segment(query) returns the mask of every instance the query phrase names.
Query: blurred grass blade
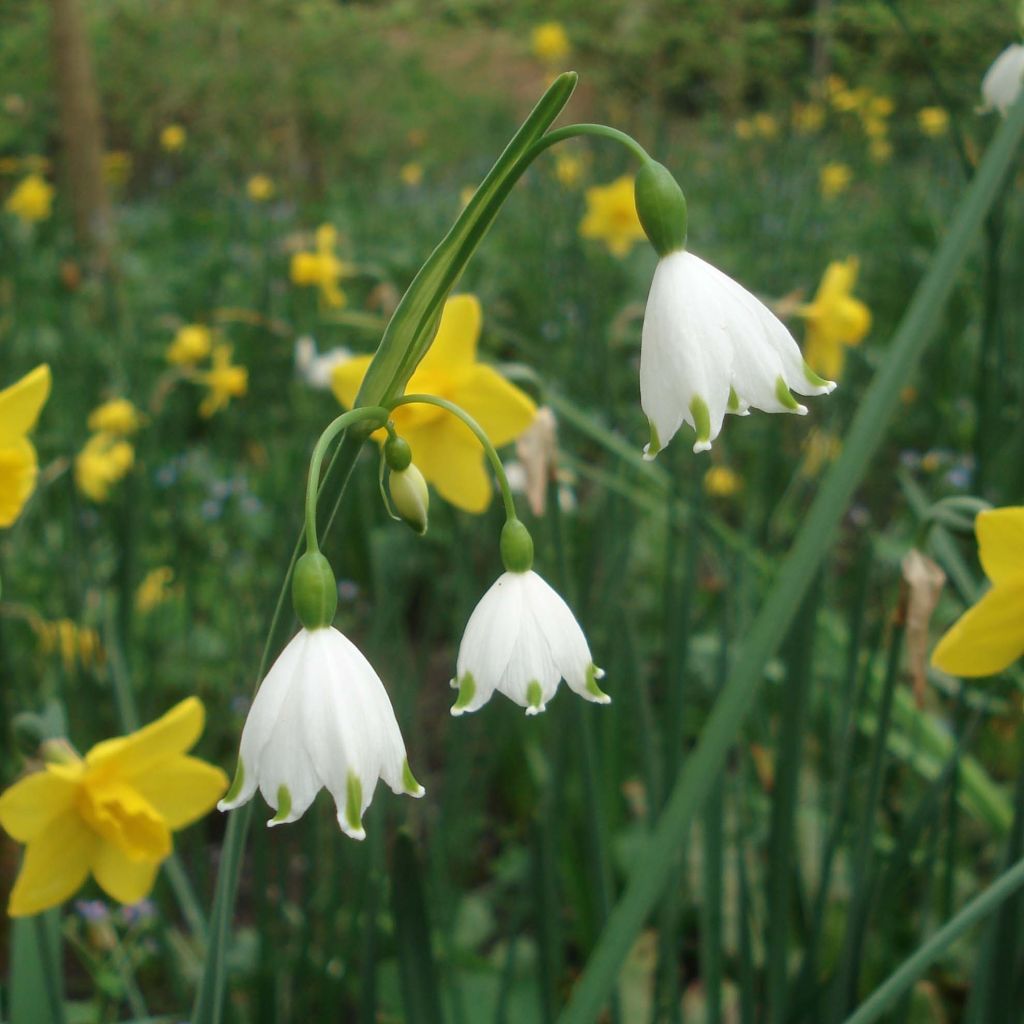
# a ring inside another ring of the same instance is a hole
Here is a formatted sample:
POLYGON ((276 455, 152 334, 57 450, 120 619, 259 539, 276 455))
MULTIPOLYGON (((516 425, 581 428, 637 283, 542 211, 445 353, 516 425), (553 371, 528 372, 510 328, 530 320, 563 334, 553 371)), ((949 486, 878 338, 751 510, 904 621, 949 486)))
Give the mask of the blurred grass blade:
POLYGON ((60 951, 60 911, 55 909, 31 918, 16 919, 11 922, 11 956, 9 992, 10 1004, 10 1024, 65 1024, 60 951))
POLYGON ((412 837, 401 831, 396 838, 391 879, 391 897, 405 1020, 413 1024, 443 1024, 438 980, 438 970, 433 953, 429 922, 423 888, 421 868, 418 863, 412 837))
POLYGON ((888 358, 874 378, 850 427, 841 454, 826 476, 768 596, 746 637, 729 679, 705 725, 699 741, 673 789, 664 813, 634 866, 627 889, 613 911, 561 1018, 562 1024, 588 1024, 597 1017, 638 934, 669 880, 678 844, 709 793, 753 703, 767 662, 791 623, 825 555, 845 511, 900 404, 900 394, 935 332, 957 275, 1013 161, 1024 130, 1024 101, 1018 101, 999 129, 893 339, 888 358))

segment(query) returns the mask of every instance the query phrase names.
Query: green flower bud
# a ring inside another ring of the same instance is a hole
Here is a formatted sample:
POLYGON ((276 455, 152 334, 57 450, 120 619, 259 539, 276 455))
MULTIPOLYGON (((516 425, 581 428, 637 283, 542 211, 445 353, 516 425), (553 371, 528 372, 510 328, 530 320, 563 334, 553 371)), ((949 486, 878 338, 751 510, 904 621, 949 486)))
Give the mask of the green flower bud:
POLYGON ((687 234, 687 206, 683 192, 670 171, 661 163, 651 160, 643 164, 635 179, 635 204, 640 221, 648 238, 660 257, 685 249, 687 234))
POLYGON ((391 470, 389 481, 390 496, 393 506, 398 515, 419 535, 425 534, 428 523, 429 495, 426 481, 416 465, 410 462, 403 470, 391 470))
POLYGON ((502 529, 500 545, 502 559, 507 572, 525 573, 531 569, 533 560, 533 543, 529 532, 523 523, 517 519, 509 519, 502 529))
POLYGON ((306 629, 313 630, 330 625, 336 612, 338 597, 336 579, 328 561, 321 553, 307 551, 296 563, 292 584, 293 605, 300 621, 306 629))
POLYGON ((393 471, 403 471, 412 463, 412 450, 407 441, 396 435, 390 435, 384 445, 384 458, 389 468, 393 471))

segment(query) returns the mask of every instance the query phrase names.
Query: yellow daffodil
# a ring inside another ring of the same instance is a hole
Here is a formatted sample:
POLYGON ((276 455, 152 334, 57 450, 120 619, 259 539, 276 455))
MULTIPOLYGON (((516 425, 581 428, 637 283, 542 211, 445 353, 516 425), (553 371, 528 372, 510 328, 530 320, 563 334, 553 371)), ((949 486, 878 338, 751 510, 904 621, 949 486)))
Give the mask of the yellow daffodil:
POLYGON ((185 145, 187 138, 187 133, 184 127, 179 124, 169 124, 163 128, 160 134, 160 145, 167 152, 176 152, 181 150, 185 145))
POLYGON ((134 448, 130 443, 107 433, 98 433, 91 436, 82 450, 76 457, 74 465, 75 482, 79 490, 94 502, 103 503, 109 499, 111 488, 125 477, 134 464, 134 448))
POLYGON ((5 200, 4 209, 26 223, 31 223, 47 219, 51 215, 52 203, 55 189, 38 174, 31 174, 22 179, 5 200))
POLYGON ((1024 507, 1017 506, 983 511, 976 516, 975 527, 981 564, 992 585, 991 589, 956 622, 940 640, 932 655, 932 663, 941 670, 954 675, 971 677, 991 675, 1003 671, 1024 654, 1024 507))
POLYGON ((825 120, 825 109, 820 103, 814 102, 795 104, 792 114, 792 122, 795 129, 801 134, 813 134, 821 129, 825 120))
POLYGON ((257 174, 250 177, 247 182, 246 191, 249 199, 255 202, 266 202, 273 198, 275 188, 273 180, 268 176, 264 174, 257 174))
POLYGON ((895 108, 894 102, 890 97, 882 95, 877 95, 867 100, 865 107, 865 114, 870 117, 883 119, 891 116, 895 108))
POLYGON ((0 528, 12 526, 34 489, 38 472, 37 454, 27 435, 34 426, 50 392, 51 378, 49 366, 43 363, 15 383, 0 392, 0 528))
POLYGON ((871 314, 867 306, 852 295, 860 263, 854 256, 844 261, 833 261, 828 265, 812 302, 801 306, 796 312, 807 321, 807 334, 804 351, 806 361, 814 371, 836 381, 841 375, 847 346, 857 346, 871 327, 871 314))
POLYGON ((623 176, 606 186, 595 186, 587 189, 585 195, 587 210, 578 230, 582 238, 604 242, 613 256, 624 257, 629 253, 635 243, 646 238, 635 207, 633 177, 623 176))
POLYGON ((138 586, 135 596, 135 608, 142 616, 147 614, 170 598, 171 594, 171 584, 174 578, 174 570, 168 566, 161 566, 153 569, 149 572, 138 586))
POLYGON ((550 21, 535 26, 531 33, 531 48, 534 55, 539 59, 547 63, 557 63, 567 57, 571 48, 567 32, 561 23, 554 21, 550 21))
POLYGON ((205 816, 228 786, 223 771, 185 753, 197 742, 204 723, 204 707, 196 697, 187 698, 156 721, 131 734, 100 742, 82 758, 63 744, 64 757, 16 782, 0 796, 0 825, 27 849, 10 897, 7 912, 12 917, 30 916, 61 904, 81 887, 91 873, 108 896, 124 904, 136 903, 150 893, 159 866, 172 851, 172 833, 205 816))
POLYGON ((742 478, 728 467, 719 465, 710 467, 704 475, 703 484, 706 493, 714 497, 727 498, 734 496, 742 489, 743 483, 742 478))
POLYGON ((212 347, 212 332, 208 327, 198 324, 186 324, 179 328, 166 353, 166 358, 171 364, 185 367, 194 366, 203 360, 210 354, 212 347))
POLYGON ((838 162, 830 162, 822 167, 819 174, 819 187, 821 194, 826 200, 830 200, 842 194, 848 189, 853 177, 852 171, 848 165, 838 162))
POLYGON ((401 181, 406 185, 410 187, 418 187, 422 182, 424 173, 422 165, 414 161, 405 164, 400 168, 399 175, 401 181))
POLYGON ((930 137, 936 137, 944 135, 948 131, 950 118, 948 111, 941 107, 932 106, 923 108, 917 112, 917 119, 919 127, 923 134, 930 137))
POLYGON ((869 155, 873 162, 880 164, 886 163, 891 159, 893 151, 891 143, 886 138, 879 138, 871 141, 869 148, 869 155))
POLYGON ((78 666, 88 668, 103 662, 103 653, 98 633, 92 627, 80 626, 70 619, 63 619, 52 621, 37 619, 31 623, 38 639, 40 652, 46 657, 58 652, 65 672, 70 673, 78 666))
POLYGON ((584 169, 583 162, 579 156, 566 153, 559 153, 555 159, 555 177, 562 186, 567 189, 572 189, 581 181, 584 169))
POLYGON ((734 127, 734 134, 741 140, 746 141, 755 137, 755 129, 752 119, 742 118, 735 122, 734 127))
POLYGON ((752 125, 756 134, 766 139, 771 139, 777 137, 779 130, 778 122, 772 114, 765 112, 759 112, 752 117, 752 125))
POLYGON ((112 186, 117 187, 124 186, 130 178, 133 168, 133 159, 130 153, 123 151, 111 151, 104 153, 102 160, 102 171, 105 181, 112 186))
POLYGON ((211 369, 198 375, 198 380, 208 388, 209 392, 200 405, 199 412, 203 417, 208 418, 227 406, 231 399, 245 396, 248 388, 248 371, 245 367, 231 363, 232 349, 227 345, 218 345, 214 348, 211 369))
POLYGON ((865 134, 868 138, 873 140, 886 138, 888 134, 889 128, 888 122, 882 119, 873 117, 864 119, 863 126, 865 134))
MULTIPOLYGON (((459 405, 475 418, 496 447, 512 442, 529 427, 537 411, 531 399, 492 368, 476 361, 477 345, 483 313, 478 299, 471 294, 450 298, 444 307, 436 339, 408 383, 407 393, 427 393, 443 397, 459 405)), ((458 419, 435 406, 400 406, 391 415, 398 433, 408 441, 417 467, 445 500, 467 512, 482 513, 491 501, 492 489, 480 444, 458 419)), ((340 403, 351 408, 372 357, 356 357, 334 368, 331 386, 340 403)), ((380 430, 378 440, 384 441, 385 433, 380 430)))
POLYGON ((86 423, 90 431, 104 433, 119 437, 130 437, 143 425, 143 416, 130 400, 123 398, 115 398, 103 403, 91 412, 86 423))
POLYGON ((336 257, 337 231, 331 224, 323 224, 316 230, 316 251, 302 251, 293 254, 290 267, 290 276, 293 283, 300 287, 317 287, 324 302, 329 308, 342 308, 347 301, 338 283, 349 271, 348 266, 336 257))

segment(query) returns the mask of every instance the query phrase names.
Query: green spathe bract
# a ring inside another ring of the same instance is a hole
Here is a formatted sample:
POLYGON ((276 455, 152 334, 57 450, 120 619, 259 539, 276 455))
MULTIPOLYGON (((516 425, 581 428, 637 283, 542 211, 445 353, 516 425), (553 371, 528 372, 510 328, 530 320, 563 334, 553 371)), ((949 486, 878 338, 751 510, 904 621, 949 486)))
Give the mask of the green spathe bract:
POLYGON ((297 616, 306 629, 313 630, 330 625, 336 612, 338 599, 336 579, 328 561, 319 551, 307 552, 297 562, 293 575, 292 590, 293 602, 297 616))
POLYGON ((662 164, 653 160, 646 160, 642 165, 635 178, 634 190, 637 213, 648 239, 660 257, 685 249, 687 236, 687 205, 683 191, 669 170, 662 164))

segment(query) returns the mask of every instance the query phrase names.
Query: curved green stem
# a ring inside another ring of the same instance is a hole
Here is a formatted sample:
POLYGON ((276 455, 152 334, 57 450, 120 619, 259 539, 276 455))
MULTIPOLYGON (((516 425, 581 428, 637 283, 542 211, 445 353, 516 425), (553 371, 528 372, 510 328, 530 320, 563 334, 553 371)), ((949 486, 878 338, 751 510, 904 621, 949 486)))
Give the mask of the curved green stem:
POLYGON ((454 403, 438 396, 426 394, 414 394, 400 397, 390 404, 391 409, 410 404, 424 404, 436 406, 459 418, 474 434, 481 445, 496 477, 501 492, 507 520, 517 519, 514 501, 504 468, 496 451, 483 429, 470 415, 454 403))
POLYGON ((307 552, 319 552, 316 527, 317 494, 318 490, 322 463, 329 445, 341 431, 358 422, 375 419, 380 421, 379 426, 384 425, 388 416, 388 410, 378 406, 358 407, 340 415, 327 426, 320 436, 315 446, 311 457, 307 484, 305 504, 305 532, 307 552))
POLYGON ((652 159, 645 149, 627 133, 601 124, 581 123, 566 126, 547 132, 531 146, 524 158, 525 162, 529 163, 551 146, 568 139, 583 136, 590 136, 602 138, 616 142, 623 146, 642 162, 646 162, 652 159))

